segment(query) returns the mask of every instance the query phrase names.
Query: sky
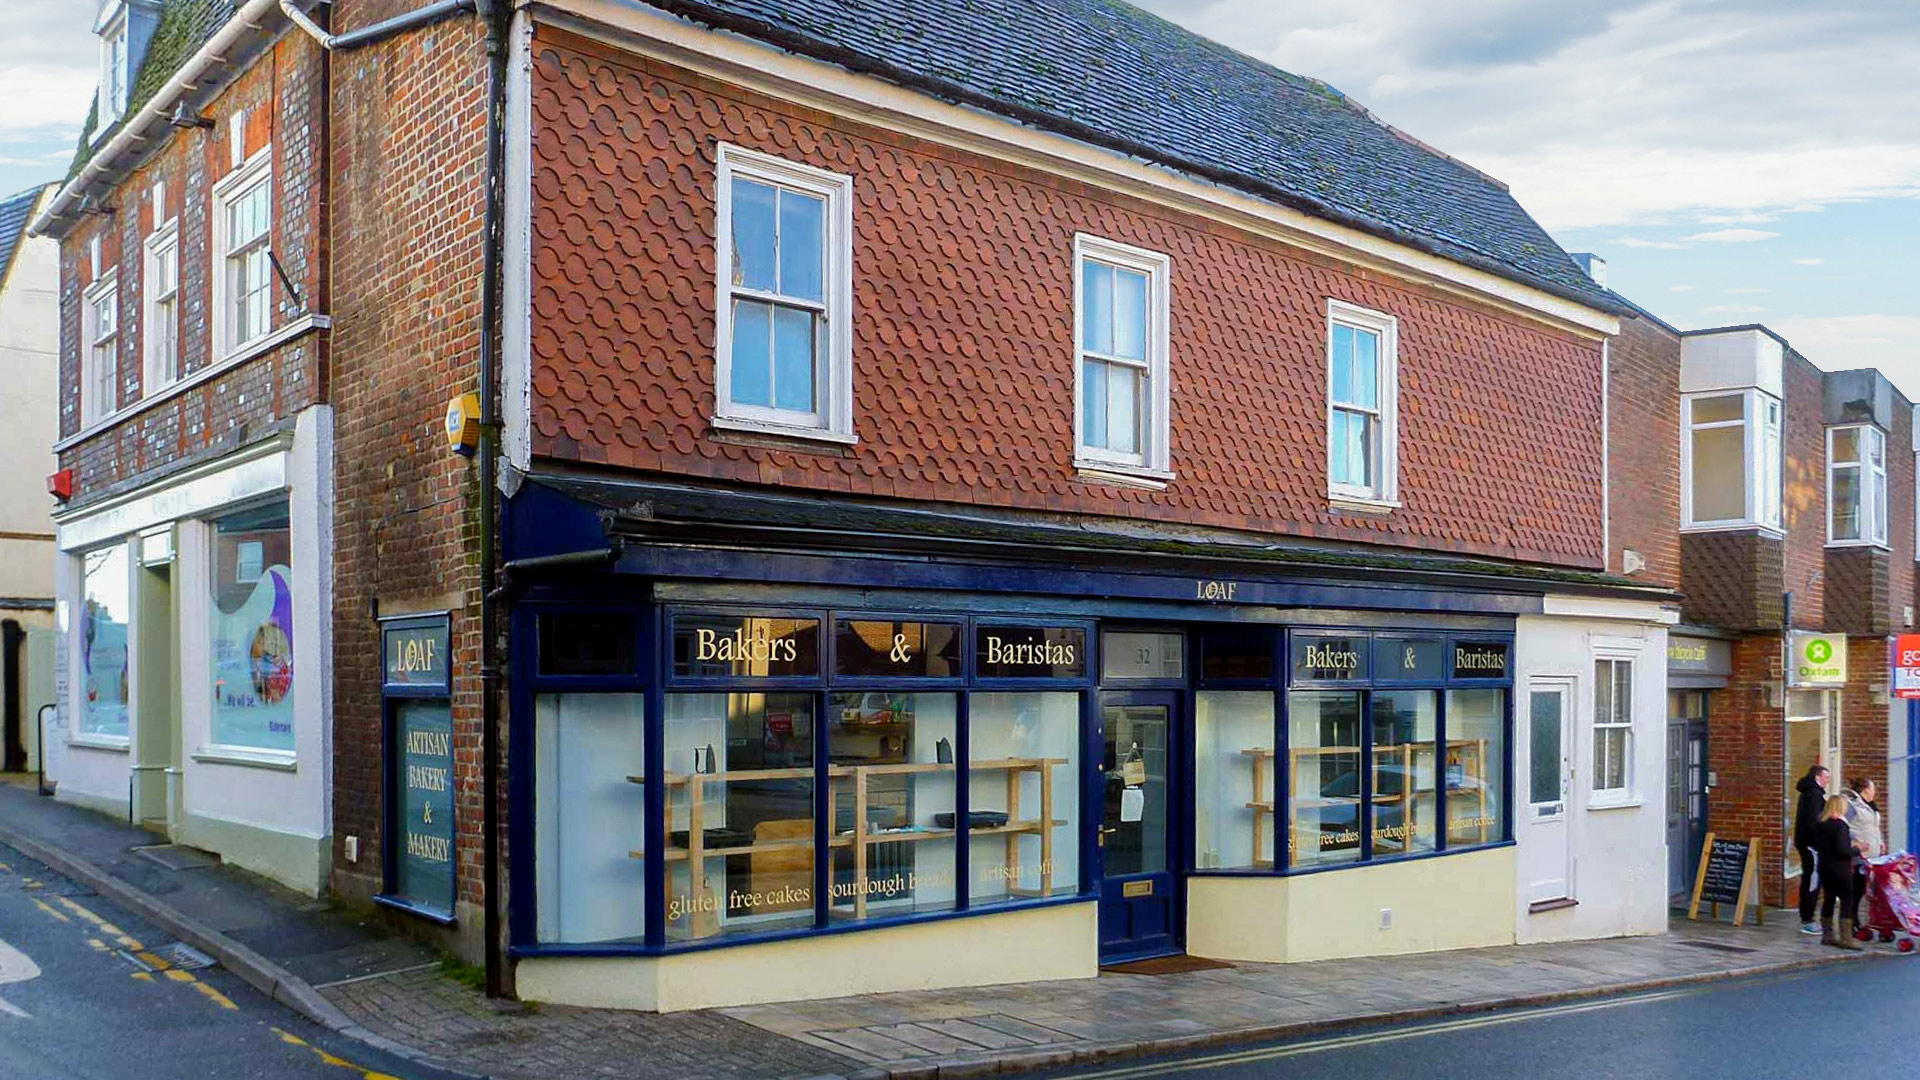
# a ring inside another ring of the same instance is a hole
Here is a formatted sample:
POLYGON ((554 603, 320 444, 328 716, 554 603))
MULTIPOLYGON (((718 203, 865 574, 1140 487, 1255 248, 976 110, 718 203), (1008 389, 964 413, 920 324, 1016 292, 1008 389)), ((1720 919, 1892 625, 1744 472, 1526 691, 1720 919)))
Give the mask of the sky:
MULTIPOLYGON (((1148 9, 1289 71, 1325 80, 1400 129, 1510 184, 1518 200, 1570 251, 1592 251, 1607 261, 1610 286, 1681 329, 1755 322, 1768 324, 1825 369, 1879 366, 1912 398, 1920 399, 1920 295, 1911 254, 1920 246, 1920 0, 1142 0, 1148 9)), ((97 41, 90 32, 96 0, 0 0, 0 196, 63 177, 97 79, 97 41)))

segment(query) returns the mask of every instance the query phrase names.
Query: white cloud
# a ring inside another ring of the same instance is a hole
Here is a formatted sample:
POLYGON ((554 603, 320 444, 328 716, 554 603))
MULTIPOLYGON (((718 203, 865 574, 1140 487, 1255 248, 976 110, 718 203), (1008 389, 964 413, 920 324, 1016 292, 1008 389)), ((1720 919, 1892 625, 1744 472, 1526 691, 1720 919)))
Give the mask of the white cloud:
POLYGON ((1686 241, 1724 243, 1744 243, 1761 241, 1778 237, 1778 232, 1745 228, 1729 228, 1698 233, 1684 238, 1686 241))
POLYGON ((1770 213, 1745 212, 1728 214, 1708 214, 1698 217, 1701 224, 1727 225, 1758 224, 1770 223, 1776 220, 1778 215, 1770 213))
POLYGON ((1811 258, 1797 258, 1792 261, 1797 265, 1810 266, 1815 266, 1822 265, 1825 261, 1823 258, 1813 257, 1811 258))
POLYGON ((1909 398, 1920 399, 1920 316, 1889 314, 1860 314, 1843 316, 1782 318, 1768 323, 1814 363, 1827 370, 1843 370, 1862 367, 1879 367, 1909 398))
POLYGON ((1683 284, 1671 286, 1669 291, 1676 292, 1689 292, 1696 291, 1698 287, 1690 284, 1683 284))
POLYGON ((1715 304, 1701 307, 1697 310, 1703 313, 1727 313, 1750 314, 1763 313, 1769 311, 1767 307, 1735 304, 1715 304))
POLYGON ((1630 236, 1623 236, 1616 239, 1614 243, 1630 248, 1657 249, 1671 250, 1685 248, 1685 244, 1667 241, 1659 241, 1630 236))

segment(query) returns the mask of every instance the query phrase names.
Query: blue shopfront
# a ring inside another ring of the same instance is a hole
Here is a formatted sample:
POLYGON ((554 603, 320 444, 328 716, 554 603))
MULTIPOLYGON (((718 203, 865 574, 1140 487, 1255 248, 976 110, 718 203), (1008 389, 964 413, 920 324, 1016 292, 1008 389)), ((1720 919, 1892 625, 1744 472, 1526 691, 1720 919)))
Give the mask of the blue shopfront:
POLYGON ((510 506, 510 932, 523 997, 667 1009, 802 996, 1093 974, 1098 966, 1179 953, 1266 959, 1274 934, 1242 932, 1272 912, 1382 887, 1423 890, 1451 875, 1485 879, 1489 860, 1511 862, 1512 696, 1516 617, 1538 609, 1539 594, 1487 574, 1465 587, 1426 568, 1315 571, 1158 550, 1070 551, 1017 534, 960 542, 905 521, 852 520, 787 500, 715 513, 707 500, 574 480, 527 484, 510 506))

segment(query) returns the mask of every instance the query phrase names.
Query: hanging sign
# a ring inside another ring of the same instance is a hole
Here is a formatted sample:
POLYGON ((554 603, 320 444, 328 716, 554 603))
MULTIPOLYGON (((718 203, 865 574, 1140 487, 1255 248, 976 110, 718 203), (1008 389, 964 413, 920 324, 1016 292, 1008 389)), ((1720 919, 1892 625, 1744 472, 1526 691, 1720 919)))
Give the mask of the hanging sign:
POLYGON ((1799 687, 1839 687, 1845 685, 1847 665, 1847 640, 1845 635, 1795 631, 1789 635, 1789 685, 1799 687))
POLYGON ((449 622, 445 617, 429 623, 388 627, 384 630, 385 682, 388 686, 418 686, 446 687, 449 681, 448 657, 449 637, 449 622))
POLYGON ((1920 634, 1902 634, 1895 638, 1893 649, 1893 674, 1892 683, 1896 697, 1903 699, 1920 699, 1920 634))

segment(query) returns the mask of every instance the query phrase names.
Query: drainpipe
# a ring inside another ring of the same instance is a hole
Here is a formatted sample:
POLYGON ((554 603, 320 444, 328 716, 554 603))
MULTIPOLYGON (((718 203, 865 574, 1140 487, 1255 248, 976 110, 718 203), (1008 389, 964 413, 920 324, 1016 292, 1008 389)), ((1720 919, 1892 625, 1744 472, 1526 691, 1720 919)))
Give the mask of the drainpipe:
POLYGON ((481 417, 478 447, 480 528, 479 532, 482 725, 485 988, 489 997, 505 996, 505 977, 501 930, 498 726, 500 685, 494 593, 497 579, 494 544, 498 521, 496 480, 500 425, 496 401, 501 323, 501 283, 503 258, 503 199, 508 6, 498 0, 480 0, 479 14, 485 22, 488 87, 482 290, 483 322, 479 348, 481 417))
POLYGON ((424 26, 456 13, 478 11, 478 0, 438 0, 414 11, 340 35, 330 34, 295 4, 295 0, 278 0, 282 13, 327 51, 345 50, 372 43, 401 32, 424 26))

